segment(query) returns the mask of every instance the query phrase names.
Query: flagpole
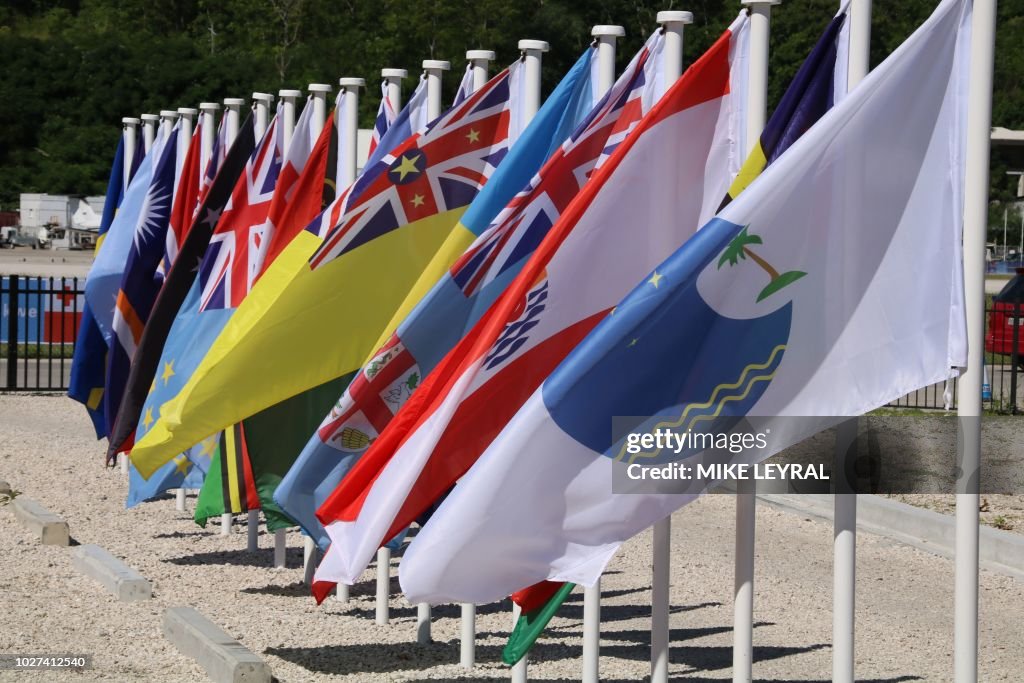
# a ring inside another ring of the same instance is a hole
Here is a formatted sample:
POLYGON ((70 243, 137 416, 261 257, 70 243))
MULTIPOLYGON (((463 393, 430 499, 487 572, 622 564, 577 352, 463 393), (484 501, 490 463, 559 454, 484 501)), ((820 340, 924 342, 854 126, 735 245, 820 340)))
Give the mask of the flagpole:
MULTIPOLYGON (((531 119, 539 109, 540 105, 541 74, 541 62, 543 53, 550 49, 547 42, 539 40, 523 39, 518 42, 518 46, 524 66, 524 114, 527 120, 531 119)), ((512 683, 525 683, 527 679, 528 658, 525 654, 512 668, 512 683)), ((520 612, 519 605, 513 605, 513 630, 517 622, 520 612)))
MULTIPOLYGON (((752 679, 753 643, 753 593, 756 520, 756 499, 752 481, 739 481, 737 488, 734 595, 733 682, 749 683, 752 679)), ((771 6, 780 4, 782 0, 741 0, 741 4, 747 5, 750 17, 749 74, 747 99, 746 152, 749 153, 757 142, 766 122, 767 107, 768 59, 771 6)))
POLYGON ((270 107, 275 98, 270 93, 254 92, 252 95, 254 118, 254 137, 258 144, 264 135, 266 131, 270 118, 270 107))
MULTIPOLYGON (((176 194, 186 154, 191 142, 194 117, 198 114, 198 109, 182 107, 177 110, 180 122, 180 126, 177 144, 174 191, 176 194)), ((175 488, 175 506, 177 511, 186 512, 186 488, 175 488)))
MULTIPOLYGON (((652 532, 651 656, 651 683, 667 683, 669 655, 669 592, 671 568, 671 516, 655 523, 652 532)), ((686 11, 660 11, 656 18, 664 33, 663 64, 664 88, 657 96, 661 96, 682 76, 684 36, 685 26, 693 22, 693 13, 686 11)))
POLYGON ((160 120, 160 116, 153 114, 142 114, 140 118, 142 122, 143 144, 143 152, 148 153, 155 139, 156 128, 160 120))
POLYGON ((478 90, 488 81, 488 70, 489 62, 494 60, 496 56, 494 51, 486 50, 467 50, 466 57, 472 68, 473 76, 473 93, 478 90))
POLYGON ((366 86, 363 78, 352 78, 348 77, 339 79, 339 85, 346 101, 346 106, 340 107, 338 114, 346 117, 345 121, 339 121, 339 129, 346 138, 346 142, 343 146, 344 155, 340 166, 343 176, 338 179, 338 188, 347 187, 355 181, 357 170, 358 116, 358 108, 359 88, 366 86))
MULTIPOLYGON (((600 617, 601 583, 599 577, 594 585, 584 588, 583 624, 582 677, 583 683, 597 683, 599 679, 600 651, 600 617)), ((625 36, 625 28, 617 25, 594 25, 592 30, 597 52, 597 88, 594 99, 602 98, 614 85, 615 77, 616 39, 625 36)))
POLYGON ((996 11, 996 0, 975 0, 973 5, 966 138, 964 221, 963 236, 965 303, 968 333, 968 368, 961 376, 958 406, 960 471, 956 499, 955 589, 954 604, 954 663, 956 683, 974 683, 977 679, 978 658, 979 540, 979 493, 982 399, 981 394, 985 320, 984 316, 985 252, 989 182, 989 163, 996 11))
POLYGON ((178 115, 177 110, 161 110, 160 115, 160 126, 161 132, 164 138, 165 142, 172 131, 178 115))
POLYGON ((444 71, 450 70, 450 62, 441 60, 423 60, 422 67, 427 77, 427 117, 428 121, 432 121, 440 115, 442 110, 441 95, 441 80, 444 71))
MULTIPOLYGON (((475 603, 461 603, 460 666, 468 669, 473 667, 475 663, 475 629, 476 607, 475 603)), ((477 91, 487 82, 489 62, 496 58, 495 51, 476 49, 466 51, 466 58, 472 70, 472 82, 473 92, 477 91)))
MULTIPOLYGON (((440 115, 442 110, 441 97, 441 81, 444 71, 450 70, 450 62, 441 60, 423 60, 422 67, 426 75, 427 83, 427 121, 432 121, 440 115)), ((429 603, 418 603, 417 608, 417 642, 421 644, 429 643, 431 639, 431 607, 429 603)))
POLYGON ((281 127, 283 144, 282 147, 282 155, 286 155, 291 141, 295 126, 296 114, 296 105, 297 101, 302 95, 301 90, 287 89, 283 89, 279 91, 279 97, 281 101, 281 110, 282 114, 281 127))
MULTIPOLYGON (((138 129, 140 122, 140 118, 130 117, 124 117, 122 120, 123 128, 124 154, 122 190, 127 189, 130 178, 132 162, 134 156, 138 138, 138 129)), ((123 454, 119 454, 122 465, 122 471, 127 472, 127 461, 123 454)))
MULTIPOLYGON (((855 444, 859 428, 859 418, 852 418, 839 425, 837 431, 835 462, 839 474, 833 496, 834 507, 833 586, 833 639, 832 643, 833 679, 836 683, 854 683, 855 677, 856 551, 857 525, 857 495, 850 479, 851 451, 855 444)), ((870 49, 872 0, 852 0, 848 13, 850 24, 847 81, 847 90, 851 91, 870 71, 870 49)))
POLYGON ((524 39, 519 41, 518 47, 522 53, 522 57, 524 64, 524 79, 526 84, 524 95, 524 113, 528 121, 539 111, 541 97, 541 67, 542 55, 550 49, 547 41, 524 39))
POLYGON ((225 98, 223 101, 225 108, 226 129, 225 130, 226 145, 230 147, 234 141, 238 134, 240 123, 240 111, 245 102, 244 98, 225 98))
POLYGON ((407 69, 389 68, 382 68, 381 75, 383 79, 387 84, 387 96, 393 110, 397 114, 401 109, 401 81, 409 75, 407 69))
POLYGON ((202 125, 200 148, 200 178, 199 180, 200 188, 203 184, 203 177, 212 156, 212 152, 217 133, 215 122, 216 112, 221 108, 219 104, 212 102, 204 102, 199 104, 201 127, 202 125))

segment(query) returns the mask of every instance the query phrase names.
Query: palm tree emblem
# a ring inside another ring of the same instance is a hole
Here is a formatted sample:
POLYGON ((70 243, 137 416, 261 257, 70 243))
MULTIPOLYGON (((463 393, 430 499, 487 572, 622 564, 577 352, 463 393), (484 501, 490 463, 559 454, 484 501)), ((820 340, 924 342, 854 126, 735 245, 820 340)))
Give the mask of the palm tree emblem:
POLYGON ((749 245, 764 244, 760 236, 748 234, 749 225, 746 225, 727 246, 723 252, 718 262, 718 270, 727 263, 731 266, 737 265, 739 261, 749 258, 756 263, 769 275, 770 281, 768 285, 762 289, 757 298, 758 302, 777 292, 806 275, 803 271, 788 271, 780 274, 774 267, 750 249, 749 245))

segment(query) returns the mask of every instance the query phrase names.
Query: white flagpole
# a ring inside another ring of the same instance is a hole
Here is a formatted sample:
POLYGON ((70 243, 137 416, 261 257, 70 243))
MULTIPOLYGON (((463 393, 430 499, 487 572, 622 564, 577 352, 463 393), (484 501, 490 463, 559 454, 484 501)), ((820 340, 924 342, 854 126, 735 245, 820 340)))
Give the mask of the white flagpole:
POLYGON ((296 116, 296 105, 298 100, 302 95, 301 90, 289 89, 283 89, 279 91, 279 96, 281 103, 281 128, 283 144, 282 147, 282 155, 286 155, 291 141, 295 126, 296 116))
MULTIPOLYGON (((476 605, 472 603, 461 603, 460 664, 464 668, 472 668, 475 663, 475 627, 476 605)), ((473 93, 481 88, 488 80, 488 70, 489 62, 494 60, 496 56, 494 51, 477 49, 466 51, 466 58, 471 65, 473 77, 473 93)))
POLYGON ((954 663, 956 683, 974 683, 977 679, 978 658, 979 540, 979 476, 981 440, 980 423, 982 412, 981 388, 984 345, 984 309, 985 251, 989 182, 990 135, 996 14, 996 0, 974 0, 971 32, 970 67, 966 140, 964 226, 963 238, 965 294, 969 356, 967 369, 960 378, 960 396, 958 401, 960 462, 961 478, 958 482, 956 500, 955 591, 954 602, 954 663))
POLYGON ((441 80, 444 71, 450 70, 450 62, 441 60, 423 60, 422 67, 427 77, 427 118, 431 121, 438 117, 442 111, 441 94, 441 80))
MULTIPOLYGON (((140 119, 133 117, 122 117, 124 146, 123 165, 123 175, 122 188, 127 189, 130 176, 132 162, 137 144, 140 119)), ((122 471, 127 474, 127 459, 123 453, 119 455, 122 471)))
MULTIPOLYGON (((177 193, 177 187, 184 164, 185 157, 188 151, 191 141, 194 119, 198 113, 198 109, 182 107, 177 110, 180 120, 180 128, 177 142, 175 179, 174 192, 177 193)), ((175 488, 176 510, 180 512, 186 512, 186 488, 175 488)))
MULTIPOLYGON (((596 683, 599 679, 600 647, 600 609, 601 591, 600 578, 594 585, 584 589, 584 614, 582 662, 582 683, 596 683)), ((625 35, 625 28, 617 25, 595 25, 592 29, 592 35, 595 39, 598 81, 594 99, 602 97, 611 89, 615 81, 616 39, 625 35)))
POLYGON ((409 75, 406 69, 392 68, 385 68, 381 70, 381 75, 387 84, 387 96, 393 110, 397 114, 401 109, 402 104, 401 91, 401 81, 409 75))
MULTIPOLYGON (((241 98, 224 98, 226 125, 226 142, 229 147, 238 135, 240 123, 240 108, 244 105, 245 100, 241 98)), ((231 535, 232 517, 231 513, 222 513, 221 520, 221 535, 231 535)))
MULTIPOLYGON (((851 484, 848 480, 850 451, 857 437, 859 422, 857 417, 838 425, 835 462, 841 470, 834 495, 833 638, 832 648, 833 668, 833 680, 837 683, 853 683, 855 664, 855 625, 857 497, 851 484)), ((847 90, 852 90, 870 71, 870 49, 872 0, 852 0, 849 10, 850 31, 847 82, 847 90)))
POLYGON ((518 47, 522 53, 524 62, 524 110, 527 120, 532 118, 539 109, 541 97, 541 71, 542 55, 550 49, 549 44, 541 40, 524 39, 519 41, 518 47))
POLYGON ((156 132, 156 128, 160 120, 160 116, 153 114, 142 114, 140 117, 142 121, 143 145, 143 149, 144 153, 148 153, 155 139, 156 132))
POLYGON ((252 95, 254 116, 254 138, 258 143, 265 133, 270 119, 270 108, 275 99, 272 94, 259 92, 254 92, 252 95))
MULTIPOLYGON (((427 120, 432 121, 440 115, 442 110, 441 95, 441 81, 444 71, 450 70, 450 62, 441 60, 423 60, 422 66, 427 78, 427 120)), ((431 639, 431 607, 429 603, 418 603, 417 608, 417 642, 421 644, 429 643, 431 639)))
MULTIPOLYGON (((671 566, 671 516, 656 522, 652 530, 651 663, 651 683, 668 683, 669 638, 669 593, 671 566)), ((662 11, 657 14, 657 22, 663 26, 665 42, 662 59, 664 89, 666 90, 681 77, 683 69, 684 28, 693 21, 693 13, 686 11, 662 11)))
MULTIPOLYGON (((524 100, 523 107, 525 116, 530 120, 536 114, 540 106, 541 74, 541 63, 543 53, 549 51, 549 45, 546 41, 527 39, 523 39, 518 42, 518 48, 521 52, 524 65, 524 100)), ((525 683, 527 679, 528 658, 525 654, 512 668, 512 683, 525 683)), ((513 606, 513 629, 517 623, 520 612, 518 605, 513 606)))
POLYGON ((165 141, 172 131, 178 116, 177 110, 161 110, 160 115, 160 121, 161 131, 164 137, 165 141))
POLYGON ((487 82, 488 78, 488 70, 489 62, 494 60, 496 56, 494 51, 486 50, 468 50, 465 57, 472 67, 473 73, 473 92, 475 92, 487 82))
POLYGON ((200 174, 199 185, 202 186, 203 182, 203 178, 210 160, 217 133, 215 122, 216 112, 221 108, 219 104, 211 102, 204 102, 199 105, 201 125, 202 125, 200 155, 200 174))
MULTIPOLYGON (((753 643, 753 595, 756 512, 756 499, 752 481, 739 481, 737 489, 737 511, 735 547, 734 612, 733 681, 737 683, 749 683, 752 679, 753 643)), ((746 132, 747 152, 753 149, 766 122, 770 15, 772 6, 780 4, 781 0, 741 0, 741 4, 747 5, 750 14, 749 73, 747 100, 748 107, 746 132)))
MULTIPOLYGON (((131 174, 132 163, 138 142, 138 131, 141 119, 133 117, 122 117, 124 149, 123 154, 123 167, 122 190, 127 190, 131 174)), ((123 476, 128 477, 128 455, 124 453, 118 453, 117 458, 120 470, 123 476)))

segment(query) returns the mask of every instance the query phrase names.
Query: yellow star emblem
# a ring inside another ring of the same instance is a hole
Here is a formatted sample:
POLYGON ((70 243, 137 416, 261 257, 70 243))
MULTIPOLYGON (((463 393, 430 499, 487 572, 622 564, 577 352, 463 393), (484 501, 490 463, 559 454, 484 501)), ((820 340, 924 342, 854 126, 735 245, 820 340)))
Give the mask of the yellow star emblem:
POLYGON ((419 171, 416 166, 416 163, 420 158, 419 154, 410 158, 404 155, 401 158, 400 164, 390 172, 399 174, 399 182, 404 181, 405 177, 410 173, 418 173, 419 171))
POLYGON ((469 133, 466 135, 467 139, 471 143, 475 143, 479 142, 480 138, 480 133, 474 129, 470 129, 469 133))
POLYGON ((151 386, 148 393, 151 394, 154 390, 155 392, 156 384, 156 380, 154 379, 151 384, 151 386))
POLYGON ((419 207, 423 205, 425 200, 424 196, 417 194, 412 197, 411 202, 414 207, 419 207))
POLYGON ((170 378, 176 374, 173 369, 173 359, 172 361, 165 363, 163 371, 161 377, 163 380, 166 387, 170 378))
POLYGON ((216 437, 209 437, 201 442, 201 455, 212 455, 214 450, 216 441, 216 437))
POLYGON ((658 288, 660 282, 664 277, 655 270, 652 276, 648 281, 650 283, 656 288, 658 288))
POLYGON ((187 474, 190 468, 190 464, 188 460, 185 455, 181 454, 174 459, 176 470, 182 474, 187 474))
POLYGON ((152 413, 152 407, 147 408, 144 418, 143 423, 147 431, 149 430, 154 421, 152 413))

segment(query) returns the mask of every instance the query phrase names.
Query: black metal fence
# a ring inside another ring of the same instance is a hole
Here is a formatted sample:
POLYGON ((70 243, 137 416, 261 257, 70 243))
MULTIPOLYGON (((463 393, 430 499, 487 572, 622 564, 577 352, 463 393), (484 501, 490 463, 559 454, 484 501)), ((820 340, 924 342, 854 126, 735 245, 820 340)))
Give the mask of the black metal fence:
MULTIPOLYGON (((1017 414, 1024 412, 1024 387, 1020 386, 1022 366, 1024 362, 1024 331, 1021 326, 1024 315, 1024 304, 994 302, 986 311, 985 340, 985 361, 982 396, 984 408, 1000 413, 1017 414)), ((889 404, 893 407, 923 409, 955 410, 957 406, 958 382, 954 379, 920 389, 889 404)))
MULTIPOLYGON (((0 391, 67 391, 70 379, 71 361, 84 307, 84 278, 25 276, 0 276, 0 391)), ((1020 375, 1024 361, 1024 306, 1020 303, 1003 303, 995 302, 986 311, 985 359, 983 399, 985 407, 994 411, 1015 414, 1024 411, 1024 389, 1020 375)), ((957 407, 958 390, 956 379, 923 388, 888 404, 899 408, 953 410, 957 407)))
POLYGON ((70 380, 71 360, 84 306, 84 278, 9 275, 0 277, 0 391, 66 391, 70 380))

